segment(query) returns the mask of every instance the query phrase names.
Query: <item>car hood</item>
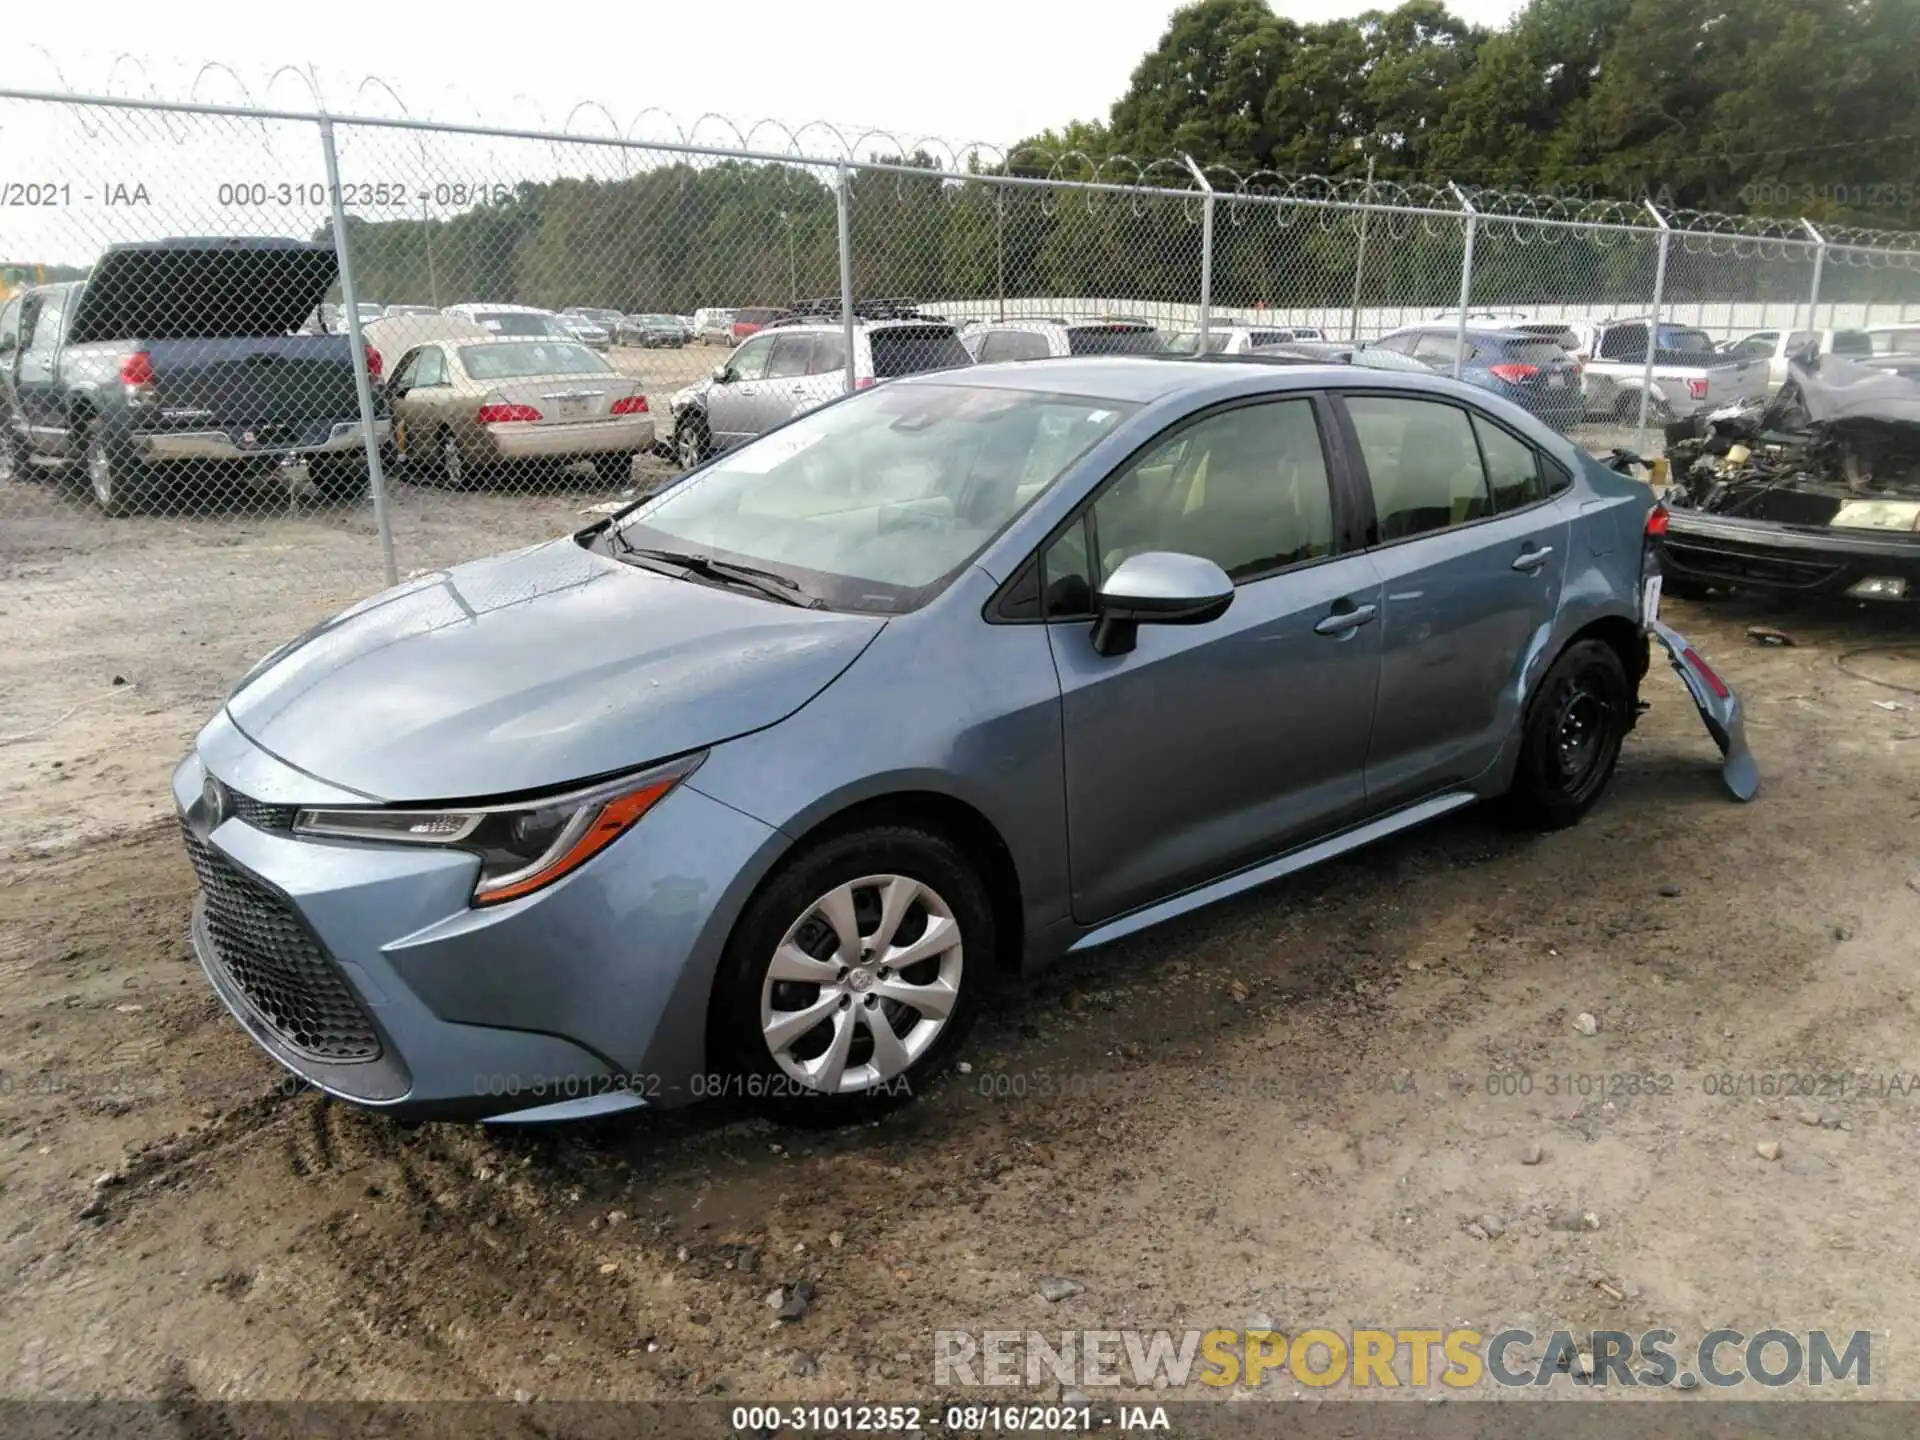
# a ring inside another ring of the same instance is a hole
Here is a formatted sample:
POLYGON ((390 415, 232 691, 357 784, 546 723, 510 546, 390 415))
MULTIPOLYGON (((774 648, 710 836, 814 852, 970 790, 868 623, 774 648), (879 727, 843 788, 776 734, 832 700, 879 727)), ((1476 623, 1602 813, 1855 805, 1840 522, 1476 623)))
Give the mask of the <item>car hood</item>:
POLYGON ((806 704, 850 664, 886 623, 878 617, 812 611, 624 565, 568 539, 463 565, 383 593, 324 623, 257 667, 228 700, 228 715, 254 743, 319 779, 385 801, 438 801, 510 796, 633 768, 771 725, 806 704))

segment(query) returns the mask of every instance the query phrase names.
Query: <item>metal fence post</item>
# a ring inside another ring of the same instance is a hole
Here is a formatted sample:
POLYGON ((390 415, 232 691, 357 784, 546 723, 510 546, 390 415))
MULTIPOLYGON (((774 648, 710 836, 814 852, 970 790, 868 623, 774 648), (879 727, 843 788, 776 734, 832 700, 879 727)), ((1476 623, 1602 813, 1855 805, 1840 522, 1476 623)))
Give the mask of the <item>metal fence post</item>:
POLYGON ((1808 330, 1818 330, 1817 311, 1827 245, 1822 233, 1803 217, 1800 223, 1816 244, 1808 313, 1808 330))
POLYGON ((854 300, 853 296, 849 193, 850 171, 843 165, 837 169, 836 197, 841 297, 845 353, 845 384, 850 394, 856 385, 854 300))
POLYGON ((1198 314, 1198 355, 1208 354, 1211 324, 1211 291, 1213 251, 1215 195, 1212 186, 1191 156, 1183 154, 1182 159, 1205 194, 1203 205, 1201 269, 1198 314))
MULTIPOLYGON (((1360 213, 1357 243, 1357 253, 1351 307, 1350 341, 1357 344, 1360 340, 1362 287, 1368 240, 1370 208, 1363 208, 1360 213)), ((1372 204, 1376 157, 1368 154, 1367 164, 1365 201, 1367 206, 1372 204)))
POLYGON ((996 219, 996 273, 998 304, 998 319, 1006 319, 1005 236, 1005 187, 995 186, 996 219))
POLYGON ((1653 383, 1652 373, 1662 315, 1664 288, 1670 238, 1670 227, 1657 207, 1649 200, 1643 203, 1660 228, 1653 295, 1635 433, 1634 448, 1637 453, 1644 453, 1646 428, 1653 383))
POLYGON ((387 585, 399 583, 395 555, 368 363, 368 351, 359 319, 332 119, 323 115, 318 121, 331 210, 334 245, 350 342, 369 481, 387 585))
POLYGON ((1467 314, 1469 305, 1477 224, 1477 210, 1457 184, 1449 182, 1449 188, 1466 214, 1463 255, 1459 295, 1459 313, 1456 329, 1456 349, 1451 376, 1458 381, 1462 372, 1466 342, 1467 314))

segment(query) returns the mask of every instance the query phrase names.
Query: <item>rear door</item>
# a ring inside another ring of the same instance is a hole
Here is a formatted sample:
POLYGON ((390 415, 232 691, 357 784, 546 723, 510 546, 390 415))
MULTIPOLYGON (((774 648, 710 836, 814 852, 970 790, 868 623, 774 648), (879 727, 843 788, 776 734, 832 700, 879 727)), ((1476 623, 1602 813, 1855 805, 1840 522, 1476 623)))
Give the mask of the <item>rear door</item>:
POLYGON ((14 386, 14 373, 18 363, 21 340, 21 322, 25 297, 17 295, 0 306, 0 434, 13 434, 23 425, 14 386))
POLYGON ((1372 508, 1370 556, 1382 582, 1379 699, 1365 767, 1369 808, 1393 807, 1470 780, 1494 763, 1520 716, 1527 659, 1547 640, 1561 593, 1569 525, 1543 460, 1527 440, 1463 403, 1406 394, 1349 392, 1341 406, 1372 508))
POLYGON ((66 453, 67 409, 56 385, 56 365, 63 320, 73 287, 56 286, 27 293, 22 314, 22 343, 13 381, 30 448, 42 454, 60 455, 66 453))
POLYGON ((1379 663, 1378 578, 1361 549, 1347 493, 1334 487, 1317 399, 1292 396, 1218 409, 1174 427, 1118 472, 1042 554, 1040 588, 1062 688, 1073 914, 1092 924, 1219 876, 1355 820, 1364 810, 1364 771, 1379 663), (1149 550, 1179 551, 1214 559, 1237 582, 1233 603, 1221 618, 1201 626, 1141 625, 1133 652, 1105 657, 1092 648, 1091 596, 1124 558, 1149 550))
POLYGON ((758 411, 759 433, 763 433, 793 417, 815 408, 839 392, 832 387, 830 378, 814 372, 813 359, 820 337, 815 332, 793 331, 779 333, 773 344, 763 389, 763 402, 758 411))
POLYGON ((754 427, 756 410, 762 399, 762 390, 775 336, 755 336, 740 346, 727 361, 728 380, 714 381, 707 389, 707 415, 710 435, 716 447, 725 449, 761 432, 754 427))

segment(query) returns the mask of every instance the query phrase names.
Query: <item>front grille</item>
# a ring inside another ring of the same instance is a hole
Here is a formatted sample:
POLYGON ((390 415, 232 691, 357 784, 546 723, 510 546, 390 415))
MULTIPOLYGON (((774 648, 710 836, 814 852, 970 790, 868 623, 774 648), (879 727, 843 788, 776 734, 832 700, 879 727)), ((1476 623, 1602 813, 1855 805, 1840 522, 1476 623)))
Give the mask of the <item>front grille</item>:
POLYGON ((297 807, 268 804, 236 791, 227 790, 227 801, 232 817, 256 828, 272 831, 288 832, 292 830, 297 807))
POLYGON ((330 1063, 351 1063, 375 1060, 382 1048, 369 1016, 312 933, 281 897, 237 867, 189 830, 184 838, 202 890, 206 930, 215 959, 257 1013, 289 1049, 309 1058, 330 1063))

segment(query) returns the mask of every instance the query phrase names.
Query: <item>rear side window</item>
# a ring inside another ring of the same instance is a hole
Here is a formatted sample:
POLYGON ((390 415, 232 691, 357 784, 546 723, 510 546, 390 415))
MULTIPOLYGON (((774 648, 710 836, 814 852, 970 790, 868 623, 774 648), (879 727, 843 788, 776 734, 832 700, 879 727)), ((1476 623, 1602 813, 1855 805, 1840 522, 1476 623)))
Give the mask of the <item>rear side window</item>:
POLYGON ((1660 350, 1685 355, 1711 355, 1714 347, 1711 337, 1703 330, 1689 328, 1661 326, 1658 332, 1658 346, 1660 350))
POLYGON ((1481 519, 1490 512, 1490 497, 1473 431, 1465 409, 1443 403, 1384 396, 1351 396, 1346 402, 1359 443, 1374 501, 1380 541, 1384 543, 1481 519))
POLYGON ((1557 364, 1565 360, 1566 352, 1559 344, 1549 340, 1506 341, 1502 348, 1503 358, 1513 361, 1544 366, 1557 364))
POLYGON ((18 344, 20 320, 23 303, 21 298, 15 297, 0 308, 0 350, 10 350, 18 344))
POLYGON ((839 332, 816 332, 813 337, 811 357, 807 373, 815 375, 844 372, 847 360, 845 335, 839 332))
POLYGON ((1045 336, 1037 332, 1004 330, 990 332, 981 340, 980 363, 1029 360, 1048 358, 1049 347, 1045 336))
POLYGON ((868 339, 876 378, 887 378, 970 365, 972 360, 951 326, 898 326, 870 331, 868 339))
POLYGON ((1415 358, 1434 366, 1450 366, 1460 352, 1458 337, 1454 333, 1426 332, 1419 336, 1412 352, 1415 358))
POLYGON ((1872 332, 1871 341, 1874 353, 1891 354, 1920 353, 1920 327, 1872 332))
POLYGON ((736 311, 733 316, 734 323, 763 326, 785 312, 772 308, 749 308, 736 311))
POLYGON ((1832 353, 1845 356, 1857 356, 1870 355, 1872 351, 1871 339, 1864 331, 1854 330, 1841 330, 1834 333, 1832 348, 1832 353))
POLYGON ((1147 326, 1106 325, 1072 327, 1067 332, 1069 353, 1074 356, 1093 355, 1160 353, 1163 347, 1159 332, 1147 326))
POLYGON ((1493 510, 1497 513, 1518 509, 1545 498, 1537 451, 1498 426, 1477 415, 1472 420, 1491 490, 1493 510))

